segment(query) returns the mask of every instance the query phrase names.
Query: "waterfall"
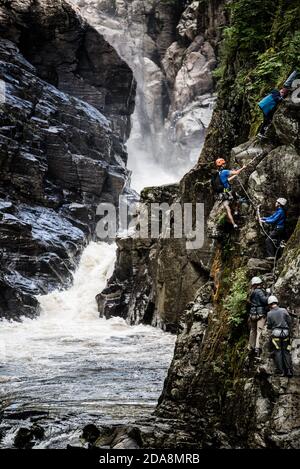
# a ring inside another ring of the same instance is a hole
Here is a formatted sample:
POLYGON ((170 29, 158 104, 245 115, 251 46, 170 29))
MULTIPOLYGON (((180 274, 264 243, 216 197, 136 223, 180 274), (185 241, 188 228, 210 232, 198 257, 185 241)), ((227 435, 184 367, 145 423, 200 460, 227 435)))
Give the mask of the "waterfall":
MULTIPOLYGON (((55 291, 39 298, 42 313, 36 321, 24 317, 21 323, 0 322, 0 402, 3 415, 0 425, 0 448, 12 447, 18 429, 25 426, 30 427, 34 419, 45 431, 45 438, 34 447, 65 448, 67 444, 80 445, 80 431, 85 423, 116 424, 133 421, 152 413, 162 390, 164 379, 173 354, 175 337, 160 330, 143 325, 131 327, 122 319, 99 319, 95 297, 104 287, 112 272, 116 254, 116 246, 92 242, 84 251, 71 288, 64 291, 55 291), (1 439, 2 430, 5 437, 1 439)), ((102 16, 100 22, 95 27, 131 67, 137 81, 137 102, 131 135, 127 145, 129 156, 128 166, 133 172, 132 187, 139 192, 144 186, 160 185, 177 182, 194 163, 189 158, 178 160, 172 142, 168 139, 163 116, 163 92, 164 80, 161 69, 143 55, 143 30, 132 35, 129 27, 120 28, 120 23, 115 19, 102 16)), ((196 161, 200 149, 197 144, 196 161)))
POLYGON ((137 83, 136 107, 132 119, 132 128, 130 137, 127 143, 128 155, 128 169, 132 171, 131 187, 139 192, 145 187, 177 183, 197 162, 204 142, 205 130, 208 126, 211 119, 214 103, 213 95, 205 91, 192 99, 187 105, 182 105, 180 109, 172 109, 170 115, 166 118, 167 108, 165 100, 169 100, 173 92, 169 87, 163 68, 149 58, 149 43, 150 39, 146 24, 127 16, 119 16, 108 12, 111 8, 95 0, 90 1, 80 0, 68 0, 74 5, 79 5, 79 10, 91 26, 97 30, 116 51, 132 70, 137 83), (186 130, 187 134, 177 139, 176 132, 183 135, 182 125, 186 130))

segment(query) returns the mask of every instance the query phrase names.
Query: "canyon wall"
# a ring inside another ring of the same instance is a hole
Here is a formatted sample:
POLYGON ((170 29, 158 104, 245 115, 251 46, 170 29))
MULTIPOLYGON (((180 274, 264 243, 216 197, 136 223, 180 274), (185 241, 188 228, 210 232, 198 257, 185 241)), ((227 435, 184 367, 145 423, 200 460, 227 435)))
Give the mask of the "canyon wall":
POLYGON ((134 109, 135 83, 131 70, 99 33, 92 29, 70 5, 63 1, 20 1, 16 0, 0 6, 0 77, 1 81, 0 126, 0 221, 1 273, 0 316, 16 319, 23 315, 32 316, 39 310, 35 296, 69 284, 83 248, 94 235, 96 222, 96 207, 101 202, 117 202, 119 194, 127 190, 129 174, 126 168, 127 153, 124 145, 130 131, 130 116, 134 109))
POLYGON ((139 165, 134 159, 153 160, 161 171, 165 170, 177 180, 194 165, 197 160, 211 116, 215 99, 212 73, 217 64, 216 53, 222 27, 226 22, 226 14, 223 8, 224 1, 211 3, 208 8, 200 1, 187 1, 129 0, 112 3, 105 0, 69 0, 77 5, 80 11, 92 26, 106 37, 133 70, 137 83, 137 97, 136 110, 133 117, 133 130, 128 146, 131 156, 131 167, 135 169, 139 165))
MULTIPOLYGON (((214 241, 206 237, 205 243, 201 250, 187 251, 185 239, 150 240, 122 239, 117 240, 119 250, 115 272, 106 289, 98 297, 100 314, 107 316, 122 315, 132 324, 143 322, 174 331, 185 305, 194 298, 195 292, 208 280, 213 254, 214 241)), ((203 111, 202 102, 211 94, 213 87, 212 71, 217 62, 215 55, 218 49, 222 28, 227 20, 223 2, 191 2, 183 8, 177 24, 177 39, 167 49, 161 62, 165 73, 171 98, 168 110, 168 126, 176 113, 182 115, 176 122, 178 132, 184 120, 191 122, 190 118, 194 111, 200 115, 203 111), (185 106, 189 111, 181 113, 185 106)), ((205 211, 207 217, 213 202, 212 195, 203 184, 210 176, 205 169, 199 179, 197 171, 192 171, 189 177, 191 182, 171 185, 160 188, 146 188, 141 195, 141 201, 149 206, 151 202, 164 203, 201 201, 205 200, 205 211), (192 193, 197 186, 197 194, 192 193)), ((191 146, 196 145, 198 155, 201 147, 201 139, 198 135, 191 146)), ((158 3, 160 9, 165 9, 170 13, 170 9, 174 12, 174 6, 158 3)), ((172 157, 176 162, 176 155, 172 151, 172 157)), ((155 35, 158 42, 160 36, 155 35)))
MULTIPOLYGON (((145 447, 168 448, 299 448, 300 421, 299 396, 300 337, 299 232, 300 168, 299 126, 300 122, 299 89, 294 89, 276 111, 273 121, 263 140, 255 137, 262 118, 257 102, 274 87, 280 87, 292 70, 299 67, 299 23, 300 11, 298 2, 257 2, 240 0, 231 4, 229 21, 220 49, 220 62, 216 75, 218 79, 218 99, 199 162, 183 179, 177 188, 152 188, 144 192, 145 199, 170 202, 170 195, 180 202, 204 202, 206 215, 206 248, 189 252, 176 248, 176 241, 162 240, 151 245, 134 244, 134 259, 130 260, 125 240, 119 243, 119 262, 115 273, 117 278, 122 267, 132 266, 133 275, 120 285, 125 291, 129 284, 129 320, 132 316, 134 300, 139 313, 149 305, 145 298, 154 298, 152 307, 154 322, 157 315, 178 326, 178 336, 174 356, 155 415, 152 419, 138 422, 134 431, 124 433, 145 447), (247 297, 250 279, 257 274, 278 298, 281 306, 288 308, 293 321, 292 354, 295 378, 277 377, 270 350, 270 333, 265 329, 261 340, 262 352, 260 360, 249 356, 247 348, 249 332, 248 328, 247 297), (239 167, 246 162, 247 168, 232 185, 241 198, 241 204, 236 219, 239 229, 234 231, 213 197, 210 180, 214 167, 214 160, 221 156, 225 157, 230 167, 239 167), (265 241, 266 237, 257 220, 258 208, 263 215, 273 213, 277 197, 285 197, 288 201, 288 217, 286 243, 277 253, 276 262, 266 259, 265 241), (190 262, 197 267, 198 279, 194 283, 192 275, 185 289, 181 288, 188 277, 186 270, 190 262), (172 321, 163 308, 162 303, 173 313, 172 321), (176 298, 176 305, 170 303, 167 298, 176 298), (150 288, 145 292, 144 288, 145 278, 150 288), (189 304, 180 305, 181 300, 189 304), (267 38, 266 31, 272 31, 267 38)), ((105 302, 99 305, 105 310, 105 302)))
POLYGON ((157 441, 166 446, 173 446, 175 441, 184 438, 186 444, 217 448, 299 448, 299 366, 300 362, 299 349, 300 338, 299 321, 299 214, 300 182, 299 135, 300 109, 297 91, 292 92, 275 114, 273 122, 263 142, 254 136, 261 121, 257 102, 271 89, 282 84, 291 71, 299 65, 299 57, 296 51, 299 38, 299 5, 295 2, 277 2, 276 16, 272 19, 267 11, 274 3, 262 6, 261 2, 238 1, 232 6, 230 32, 226 32, 222 50, 218 101, 198 166, 188 174, 181 183, 181 196, 184 200, 200 198, 207 203, 194 181, 204 178, 204 171, 213 167, 213 160, 221 155, 229 159, 231 168, 249 162, 247 170, 234 184, 234 188, 244 199, 238 220, 239 231, 235 232, 223 221, 215 204, 206 222, 215 228, 216 245, 208 282, 197 292, 195 300, 188 305, 182 319, 174 357, 157 410, 157 416, 169 419, 177 429, 172 435, 162 432, 157 441), (288 308, 293 320, 292 351, 295 377, 291 379, 276 376, 270 348, 270 333, 265 329, 262 340, 262 357, 258 360, 250 359, 247 350, 248 334, 246 300, 250 278, 258 274, 278 297, 281 305, 288 308), (278 253, 276 265, 265 259, 265 235, 258 224, 256 208, 260 205, 260 213, 272 213, 276 199, 280 196, 288 199, 287 246, 278 253), (266 45, 261 42, 267 29, 273 31, 266 45))

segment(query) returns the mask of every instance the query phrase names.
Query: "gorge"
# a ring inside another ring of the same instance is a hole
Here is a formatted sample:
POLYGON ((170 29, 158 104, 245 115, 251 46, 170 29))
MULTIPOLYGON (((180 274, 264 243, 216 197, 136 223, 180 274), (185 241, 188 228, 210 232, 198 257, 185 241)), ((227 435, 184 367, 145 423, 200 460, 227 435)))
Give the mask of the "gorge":
POLYGON ((196 1, 123 0, 21 1, 0 2, 0 77, 5 98, 1 104, 0 147, 0 224, 1 235, 0 304, 1 370, 0 447, 64 447, 68 444, 112 448, 299 448, 300 417, 299 396, 300 331, 299 326, 299 209, 300 187, 299 101, 296 89, 278 108, 264 141, 256 137, 260 119, 257 103, 270 89, 281 85, 292 70, 299 67, 300 9, 297 1, 200 0, 196 1), (116 204, 121 193, 136 201, 139 191, 142 203, 205 203, 205 242, 201 249, 188 250, 184 239, 141 239, 120 236, 114 245, 96 242, 97 205, 102 202, 116 204), (295 377, 291 379, 276 376, 268 346, 270 333, 263 331, 261 360, 249 360, 246 302, 249 280, 259 274, 293 316, 292 353, 295 377), (249 165, 234 185, 242 200, 238 221, 239 231, 233 231, 215 202, 210 182, 216 157, 224 156, 232 167, 249 165), (286 244, 274 262, 265 259, 265 237, 256 218, 258 205, 261 213, 270 213, 278 196, 288 199, 288 224, 286 244), (45 392, 34 396, 39 387, 45 392))

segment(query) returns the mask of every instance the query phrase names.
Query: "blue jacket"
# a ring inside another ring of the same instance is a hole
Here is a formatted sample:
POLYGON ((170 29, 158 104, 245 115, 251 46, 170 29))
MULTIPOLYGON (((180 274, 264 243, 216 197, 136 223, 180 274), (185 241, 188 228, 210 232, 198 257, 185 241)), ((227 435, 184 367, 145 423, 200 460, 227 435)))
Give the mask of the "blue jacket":
POLYGON ((276 211, 269 217, 262 218, 262 221, 272 225, 276 225, 276 227, 280 228, 284 228, 287 216, 285 211, 282 207, 278 207, 276 211))
POLYGON ((231 171, 229 170, 224 169, 219 172, 220 179, 224 187, 224 189, 230 189, 230 187, 231 187, 229 182, 228 179, 230 176, 231 171))
POLYGON ((276 108, 277 106, 283 99, 280 94, 281 93, 277 90, 273 90, 273 91, 261 100, 258 104, 261 109, 266 116, 276 108))

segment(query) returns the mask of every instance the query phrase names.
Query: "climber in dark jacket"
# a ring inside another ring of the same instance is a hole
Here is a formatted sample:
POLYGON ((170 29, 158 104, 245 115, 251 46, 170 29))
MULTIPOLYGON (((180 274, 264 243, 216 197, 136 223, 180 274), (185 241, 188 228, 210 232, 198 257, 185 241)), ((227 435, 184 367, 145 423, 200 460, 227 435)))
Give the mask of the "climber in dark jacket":
POLYGON ((269 217, 261 218, 261 222, 271 225, 273 229, 266 240, 266 249, 268 258, 274 258, 282 240, 284 239, 285 233, 285 227, 287 216, 285 208, 287 204, 287 200, 284 198, 279 198, 276 202, 276 211, 269 217))
POLYGON ((291 343, 290 339, 292 328, 292 323, 291 318, 287 310, 278 306, 278 299, 274 296, 269 296, 268 303, 270 310, 267 315, 267 327, 272 331, 271 340, 276 368, 276 373, 284 376, 291 377, 293 376, 293 370, 291 354, 290 355, 291 343))
POLYGON ((267 294, 262 287, 262 280, 258 277, 254 277, 251 281, 251 292, 249 298, 250 309, 249 310, 249 324, 250 328, 249 347, 248 345, 249 351, 255 353, 256 356, 259 357, 261 351, 260 346, 260 337, 266 323, 267 312, 268 298, 267 294))

